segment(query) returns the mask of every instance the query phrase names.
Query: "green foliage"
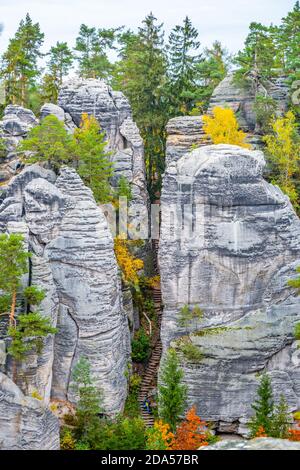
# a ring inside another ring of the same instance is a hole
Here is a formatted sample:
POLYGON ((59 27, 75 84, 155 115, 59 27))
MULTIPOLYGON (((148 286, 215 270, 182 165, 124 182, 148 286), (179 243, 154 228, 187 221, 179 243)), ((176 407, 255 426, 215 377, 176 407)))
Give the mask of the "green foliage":
POLYGON ((141 450, 145 449, 145 427, 144 423, 142 419, 138 417, 132 418, 127 418, 119 417, 116 421, 108 424, 106 428, 106 437, 104 433, 104 439, 102 443, 99 447, 97 445, 96 449, 115 450, 141 450))
POLYGON ((199 83, 197 92, 198 102, 195 103, 195 107, 191 112, 192 115, 203 114, 207 108, 212 94, 217 85, 225 78, 229 70, 231 59, 229 54, 219 41, 214 41, 211 48, 205 48, 204 53, 203 60, 197 63, 197 82, 199 83))
POLYGON ((271 436, 273 423, 274 409, 274 405, 272 388, 270 379, 267 375, 263 375, 260 380, 260 384, 257 391, 257 397, 255 401, 252 405, 252 409, 254 410, 254 414, 249 424, 250 433, 251 437, 255 437, 261 427, 268 436, 271 436))
POLYGON ((27 352, 35 351, 37 354, 41 354, 43 346, 43 339, 50 334, 55 334, 58 330, 51 326, 51 320, 37 312, 30 312, 27 314, 22 314, 18 315, 16 326, 10 326, 8 329, 8 334, 11 338, 11 342, 7 352, 16 359, 22 360, 27 352))
POLYGON ((0 288, 6 295, 10 295, 21 286, 21 278, 23 274, 27 273, 28 269, 28 259, 30 255, 24 248, 24 239, 23 235, 15 233, 9 234, 0 234, 0 288))
POLYGON ((119 200, 117 199, 120 197, 125 197, 127 198, 127 202, 128 204, 131 200, 132 202, 132 195, 131 186, 128 180, 125 176, 121 175, 121 176, 118 181, 118 185, 117 189, 115 193, 115 199, 119 200))
POLYGON ((1 70, 0 77, 4 79, 7 104, 20 104, 23 106, 28 106, 28 96, 30 87, 34 84, 36 79, 40 73, 37 62, 42 55, 40 51, 44 38, 44 34, 40 32, 40 27, 38 23, 33 23, 28 13, 25 18, 21 21, 14 37, 10 39, 7 49, 2 56, 1 70))
POLYGON ((26 287, 23 292, 25 298, 27 302, 31 305, 39 305, 44 299, 46 295, 44 290, 37 287, 33 285, 26 287))
POLYGON ((162 366, 159 379, 158 392, 158 400, 159 416, 165 423, 169 424, 172 431, 174 431, 179 420, 185 409, 187 391, 186 386, 182 384, 184 374, 180 367, 177 355, 175 350, 170 348, 167 353, 162 366))
POLYGON ((194 306, 196 307, 191 308, 187 305, 184 305, 180 310, 178 315, 177 322, 179 326, 184 328, 187 329, 193 320, 193 319, 200 320, 203 318, 203 312, 200 308, 199 306, 194 306))
POLYGON ((82 116, 82 120, 80 128, 75 130, 74 137, 76 144, 76 150, 80 158, 79 161, 78 172, 84 181, 91 189, 97 202, 104 203, 109 201, 111 189, 110 188, 109 179, 113 174, 112 164, 109 160, 110 153, 106 151, 105 133, 100 132, 100 126, 98 122, 95 118, 84 113, 82 116))
POLYGON ((86 78, 95 78, 110 79, 113 67, 108 58, 107 52, 115 48, 114 45, 116 34, 119 28, 99 29, 82 24, 80 27, 79 34, 76 40, 75 50, 77 54, 76 59, 79 65, 79 76, 86 78))
POLYGON ((72 52, 69 48, 67 42, 61 42, 57 41, 56 45, 52 46, 48 54, 49 59, 47 63, 48 72, 44 75, 43 80, 42 86, 41 93, 43 100, 49 102, 56 103, 57 101, 59 90, 62 84, 63 79, 68 73, 72 65, 74 57, 72 52))
POLYGON ((169 65, 168 70, 170 81, 170 87, 171 105, 174 109, 174 114, 187 114, 193 108, 197 94, 198 89, 196 81, 197 77, 197 66, 201 60, 201 56, 199 53, 200 42, 197 40, 198 36, 198 31, 193 26, 190 19, 186 16, 182 26, 178 25, 173 28, 169 37, 168 52, 169 65))
POLYGON ((124 92, 131 104, 134 118, 141 132, 145 146, 145 157, 148 188, 151 198, 155 197, 155 192, 160 184, 160 177, 164 167, 165 141, 165 126, 169 117, 166 101, 166 92, 165 88, 167 63, 163 48, 163 39, 162 24, 157 24, 157 20, 151 12, 143 21, 142 27, 138 29, 138 35, 127 31, 118 37, 121 44, 120 60, 116 67, 114 80, 116 87, 124 92))
POLYGON ((239 67, 235 73, 238 80, 241 79, 248 83, 249 87, 253 89, 256 94, 260 86, 265 86, 272 77, 276 76, 276 69, 280 63, 278 56, 278 50, 275 43, 272 32, 272 28, 269 28, 259 23, 252 22, 249 28, 250 30, 245 42, 245 46, 243 50, 238 53, 235 59, 235 62, 239 67))
POLYGON ((148 359, 150 351, 150 339, 143 328, 140 328, 135 334, 132 343, 131 348, 132 346, 132 360, 135 362, 143 362, 147 359, 148 359))
POLYGON ((5 139, 1 138, 0 139, 0 160, 5 158, 8 152, 5 142, 5 139))
POLYGON ((179 349, 183 354, 186 360, 190 362, 199 362, 203 359, 203 355, 199 346, 197 346, 190 341, 192 340, 184 340, 182 339, 178 344, 179 349))
POLYGON ((276 114, 277 105, 274 99, 268 96, 257 94, 255 98, 254 107, 253 107, 256 117, 256 121, 258 130, 264 134, 271 131, 271 123, 272 119, 276 114))
MULTIPOLYGON (((298 289, 299 295, 300 293, 300 275, 295 279, 288 280, 288 285, 291 287, 298 289)), ((296 268, 296 272, 300 274, 300 266, 296 268)))
POLYGON ((24 156, 24 158, 27 163, 46 162, 56 170, 60 169, 60 166, 72 162, 76 157, 76 153, 74 147, 74 142, 72 136, 68 134, 64 126, 63 122, 59 121, 57 117, 53 115, 48 115, 41 122, 41 124, 33 128, 29 133, 27 139, 25 139, 19 144, 18 149, 24 156))
POLYGON ((127 418, 139 417, 140 415, 140 408, 138 400, 138 394, 140 387, 141 381, 141 377, 137 374, 133 374, 130 376, 129 383, 129 392, 126 401, 124 411, 124 416, 129 417, 127 418))
POLYGON ((294 334, 295 338, 298 340, 300 340, 300 323, 298 323, 295 325, 294 334))
POLYGON ((273 177, 272 182, 278 184, 282 191, 288 195, 295 208, 299 210, 300 199, 300 195, 297 190, 297 185, 296 183, 299 179, 300 145, 300 139, 297 128, 297 124, 295 116, 290 110, 284 116, 276 119, 272 124, 272 134, 267 135, 263 138, 266 144, 266 151, 272 166, 272 173, 273 177))
POLYGON ((288 438, 288 433, 291 423, 291 417, 288 411, 287 403, 285 397, 281 395, 279 403, 275 406, 273 419, 272 426, 272 431, 271 435, 275 438, 279 438, 283 439, 288 438))
POLYGON ((98 415, 103 412, 102 405, 102 393, 95 385, 91 373, 89 361, 81 356, 73 371, 72 378, 73 381, 71 386, 78 399, 76 410, 76 438, 91 445, 95 435, 98 435, 101 431, 101 423, 98 415))

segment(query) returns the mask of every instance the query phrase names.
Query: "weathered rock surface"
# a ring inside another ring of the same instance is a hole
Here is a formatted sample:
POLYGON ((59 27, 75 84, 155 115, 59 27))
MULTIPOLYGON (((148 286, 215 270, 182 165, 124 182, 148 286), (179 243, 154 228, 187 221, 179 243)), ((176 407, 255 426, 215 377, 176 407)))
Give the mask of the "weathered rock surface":
MULTIPOLYGON (((256 124, 256 116, 253 107, 255 98, 254 94, 251 90, 239 88, 233 81, 233 75, 229 73, 220 83, 213 92, 210 103, 210 111, 214 106, 230 107, 237 115, 240 125, 247 131, 254 131, 256 124)), ((279 114, 286 112, 288 104, 288 87, 283 77, 279 77, 267 85, 268 95, 274 99, 279 114)), ((261 94, 264 95, 264 90, 261 90, 261 94)))
MULTIPOLYGON (((105 410, 110 414, 119 412, 123 407, 127 392, 127 382, 125 377, 130 351, 130 338, 127 317, 122 304, 122 296, 117 264, 113 249, 113 241, 103 211, 96 205, 90 189, 86 188, 74 169, 62 168, 58 177, 51 171, 43 169, 38 165, 32 165, 12 179, 4 196, 0 211, 0 231, 25 233, 29 250, 33 253, 30 265, 30 275, 32 283, 45 289, 47 295, 41 306, 41 311, 52 319, 52 323, 58 327, 58 334, 47 338, 43 354, 39 357, 32 354, 18 371, 17 378, 18 384, 27 394, 35 390, 48 402, 50 397, 64 399, 75 400, 70 387, 70 379, 73 368, 80 356, 85 356, 89 360, 96 385, 103 390, 105 410)), ((12 366, 8 363, 6 372, 12 375, 12 366)))
POLYGON ((41 401, 34 398, 24 396, 16 384, 0 371, 0 450, 57 450, 60 448, 59 441, 59 424, 58 420, 50 410, 41 401))
POLYGON ((208 451, 213 450, 296 450, 300 451, 300 443, 296 442, 292 442, 288 440, 283 439, 267 438, 258 438, 251 440, 239 440, 221 441, 213 445, 208 446, 200 448, 199 450, 204 450, 208 451))
POLYGON ((70 115, 64 111, 61 107, 55 104, 51 103, 47 103, 42 106, 42 107, 40 111, 40 116, 41 120, 47 116, 49 115, 53 115, 57 117, 60 121, 64 122, 66 130, 71 133, 77 128, 70 115))
POLYGON ((202 128, 203 126, 202 116, 181 116, 170 119, 166 127, 167 134, 166 147, 166 165, 173 161, 177 161, 180 157, 189 151, 192 150, 193 146, 204 146, 208 143, 202 128))
POLYGON ((203 354, 202 361, 188 361, 182 356, 186 382, 189 390, 189 403, 197 405, 200 416, 207 420, 216 422, 222 432, 245 432, 245 425, 252 411, 250 405, 253 401, 259 381, 258 375, 267 370, 270 374, 276 398, 283 392, 286 397, 291 411, 300 407, 300 352, 293 334, 295 324, 300 321, 300 298, 287 284, 287 280, 295 277, 295 268, 300 265, 300 222, 287 198, 278 188, 267 183, 262 176, 265 161, 262 153, 228 145, 210 145, 190 152, 168 166, 165 174, 161 199, 162 216, 159 258, 164 309, 162 325, 162 338, 165 351, 170 344, 180 350, 180 343, 187 332, 178 326, 177 318, 181 307, 198 305, 204 310, 204 319, 193 322, 188 329, 191 342, 200 348, 203 354))
POLYGON ((18 157, 16 150, 17 145, 22 139, 26 137, 29 131, 39 123, 32 111, 17 105, 10 105, 5 108, 3 117, 0 121, 0 138, 2 138, 7 149, 7 153, 1 158, 0 165, 0 181, 2 184, 6 182, 22 167, 22 163, 18 157))
POLYGON ((103 130, 105 131, 108 143, 108 149, 113 153, 111 158, 114 163, 114 176, 112 181, 115 186, 118 180, 121 175, 125 176, 132 185, 133 199, 133 205, 140 204, 138 210, 143 211, 146 218, 148 199, 145 178, 144 153, 143 143, 137 127, 132 119, 130 106, 128 101, 122 93, 114 91, 102 80, 92 79, 73 79, 65 84, 61 89, 58 101, 59 106, 70 115, 77 126, 79 125, 82 117, 82 113, 86 113, 95 116, 103 130))

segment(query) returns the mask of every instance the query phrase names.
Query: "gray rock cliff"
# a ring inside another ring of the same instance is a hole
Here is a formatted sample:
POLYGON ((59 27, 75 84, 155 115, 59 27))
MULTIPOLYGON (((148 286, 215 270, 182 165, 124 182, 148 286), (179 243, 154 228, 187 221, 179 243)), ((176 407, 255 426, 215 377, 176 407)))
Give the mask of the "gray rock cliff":
MULTIPOLYGON (((0 230, 8 232, 20 232, 25 234, 28 248, 33 254, 30 263, 30 277, 32 283, 45 289, 47 295, 41 306, 42 313, 51 317, 53 325, 58 327, 58 334, 47 338, 43 353, 39 358, 32 353, 18 370, 16 381, 25 393, 29 394, 35 390, 48 402, 50 398, 75 401, 70 385, 72 371, 80 356, 88 358, 96 385, 103 390, 105 411, 109 414, 117 413, 122 409, 127 393, 127 382, 125 375, 130 354, 130 339, 127 316, 123 308, 122 297, 118 268, 113 249, 113 240, 105 217, 101 209, 96 205, 90 189, 86 188, 74 169, 62 168, 58 177, 51 171, 42 168, 38 165, 33 165, 26 168, 11 180, 0 207, 0 230)), ((6 372, 13 377, 12 366, 8 360, 6 372)))
POLYGON ((214 421, 220 430, 244 432, 258 384, 258 375, 266 371, 270 373, 276 397, 281 393, 285 393, 291 410, 296 410, 300 405, 300 355, 297 342, 293 334, 295 324, 300 321, 300 297, 287 285, 287 281, 295 276, 295 268, 300 265, 300 222, 287 198, 278 188, 267 183, 261 176, 265 163, 262 152, 252 151, 229 145, 212 145, 197 149, 184 155, 176 162, 170 163, 165 174, 161 199, 162 216, 159 257, 163 303, 162 338, 165 351, 170 344, 180 351, 181 341, 190 341, 202 351, 203 358, 199 362, 187 360, 180 352, 189 392, 189 403, 197 405, 200 416, 207 420, 214 421), (192 322, 187 332, 179 327, 177 319, 180 309, 186 304, 192 307, 198 304, 204 313, 204 319, 192 322))
POLYGON ((25 396, 14 382, 5 375, 0 372, 0 450, 59 450, 60 446, 59 441, 59 425, 58 420, 45 404, 37 399, 25 396))

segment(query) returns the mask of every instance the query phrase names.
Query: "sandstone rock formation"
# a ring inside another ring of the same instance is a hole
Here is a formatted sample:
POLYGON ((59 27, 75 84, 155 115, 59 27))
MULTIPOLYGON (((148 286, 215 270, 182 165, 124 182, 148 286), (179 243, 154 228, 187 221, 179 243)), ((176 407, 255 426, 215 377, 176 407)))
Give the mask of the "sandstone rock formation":
MULTIPOLYGON (((112 182, 116 187, 119 177, 123 174, 131 184, 133 196, 133 206, 139 205, 138 210, 143 212, 145 218, 147 215, 147 211, 148 197, 146 188, 143 143, 137 127, 132 119, 130 106, 128 101, 122 93, 113 91, 104 81, 95 79, 73 79, 65 84, 61 89, 58 101, 59 106, 70 115, 76 125, 80 124, 82 113, 87 113, 95 116, 101 127, 106 133, 108 144, 108 149, 113 153, 111 158, 114 163, 114 176, 112 182)), ((136 210, 132 207, 132 214, 136 210)))
POLYGON ((6 155, 2 156, 0 163, 0 182, 2 184, 10 179, 22 166, 22 164, 16 153, 16 148, 19 142, 25 137, 31 129, 39 123, 32 111, 17 105, 10 105, 5 108, 3 117, 0 123, 0 137, 3 141, 7 149, 6 155))
MULTIPOLYGON (((96 205, 90 189, 86 188, 74 169, 62 168, 58 177, 51 171, 42 168, 37 164, 25 168, 21 173, 12 179, 2 199, 0 210, 0 232, 24 232, 29 250, 33 253, 30 263, 30 278, 32 283, 45 289, 47 295, 41 306, 42 313, 51 317, 53 325, 57 325, 59 331, 54 337, 48 336, 43 353, 39 358, 34 354, 29 355, 23 366, 19 368, 15 379, 24 392, 29 395, 34 389, 48 402, 50 397, 71 400, 75 399, 70 388, 71 373, 80 356, 85 356, 89 360, 96 385, 103 390, 104 406, 107 413, 111 414, 119 412, 122 408, 127 394, 127 381, 125 375, 130 353, 130 340, 127 317, 122 304, 122 295, 117 264, 113 249, 113 240, 106 220, 101 209, 96 205)), ((13 377, 13 368, 8 360, 6 372, 13 377)))
POLYGON ((285 439, 265 438, 257 438, 250 440, 236 440, 220 441, 213 445, 205 447, 200 448, 199 450, 204 450, 208 451, 213 450, 253 450, 251 451, 262 450, 300 450, 300 442, 292 442, 285 439))
MULTIPOLYGON (((250 90, 241 88, 233 82, 233 75, 229 74, 219 84, 214 91, 211 98, 209 111, 215 106, 230 107, 237 114, 240 125, 247 131, 254 131, 256 124, 256 116, 253 107, 255 98, 254 93, 250 90)), ((284 77, 279 77, 272 82, 270 82, 267 86, 269 96, 274 99, 278 112, 283 113, 287 111, 288 99, 288 87, 284 77)), ((261 94, 264 95, 264 90, 261 90, 261 94)))
POLYGON ((57 450, 60 448, 59 441, 59 424, 57 419, 51 411, 40 400, 33 398, 24 396, 16 384, 5 375, 0 372, 0 450, 57 450))
POLYGON ((181 116, 170 119, 166 127, 167 134, 166 147, 166 165, 173 161, 177 161, 180 157, 189 151, 195 146, 197 147, 207 145, 207 139, 202 129, 203 125, 202 116, 181 116))
POLYGON ((246 423, 251 413, 250 405, 254 398, 258 384, 258 375, 266 370, 270 373, 276 397, 283 392, 287 399, 291 410, 296 410, 300 404, 300 353, 293 333, 295 324, 300 321, 300 298, 287 284, 287 280, 295 276, 295 268, 300 265, 300 222, 287 197, 281 191, 264 180, 262 174, 265 163, 263 153, 228 145, 212 145, 197 149, 183 156, 176 162, 170 163, 165 174, 161 199, 162 218, 159 257, 163 303, 162 338, 165 351, 170 344, 180 350, 183 341, 190 341, 202 350, 203 358, 199 361, 190 361, 180 352, 189 391, 189 404, 195 403, 202 418, 215 422, 218 429, 223 432, 244 432, 246 423), (187 332, 179 326, 177 320, 180 309, 186 304, 192 307, 198 304, 204 312, 204 319, 192 322, 187 332))

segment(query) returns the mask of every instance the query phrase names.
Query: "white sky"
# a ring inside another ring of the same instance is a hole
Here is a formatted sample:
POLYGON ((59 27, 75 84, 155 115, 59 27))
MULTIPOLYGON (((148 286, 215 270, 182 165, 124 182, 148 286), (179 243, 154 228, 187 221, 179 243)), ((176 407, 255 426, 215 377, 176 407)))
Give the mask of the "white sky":
POLYGON ((180 24, 185 16, 188 15, 199 32, 199 36, 202 46, 209 46, 216 39, 220 40, 231 52, 235 52, 241 48, 247 33, 250 22, 255 21, 267 24, 278 23, 295 4, 295 0, 148 0, 7 0, 0 0, 0 23, 4 23, 4 29, 0 38, 0 54, 4 51, 7 45, 9 38, 13 36, 21 19, 29 12, 34 22, 39 22, 42 30, 45 34, 44 53, 58 41, 66 41, 73 47, 81 23, 85 23, 90 26, 105 27, 113 27, 124 25, 135 30, 147 14, 152 11, 159 21, 164 23, 167 34, 175 24, 180 24))

